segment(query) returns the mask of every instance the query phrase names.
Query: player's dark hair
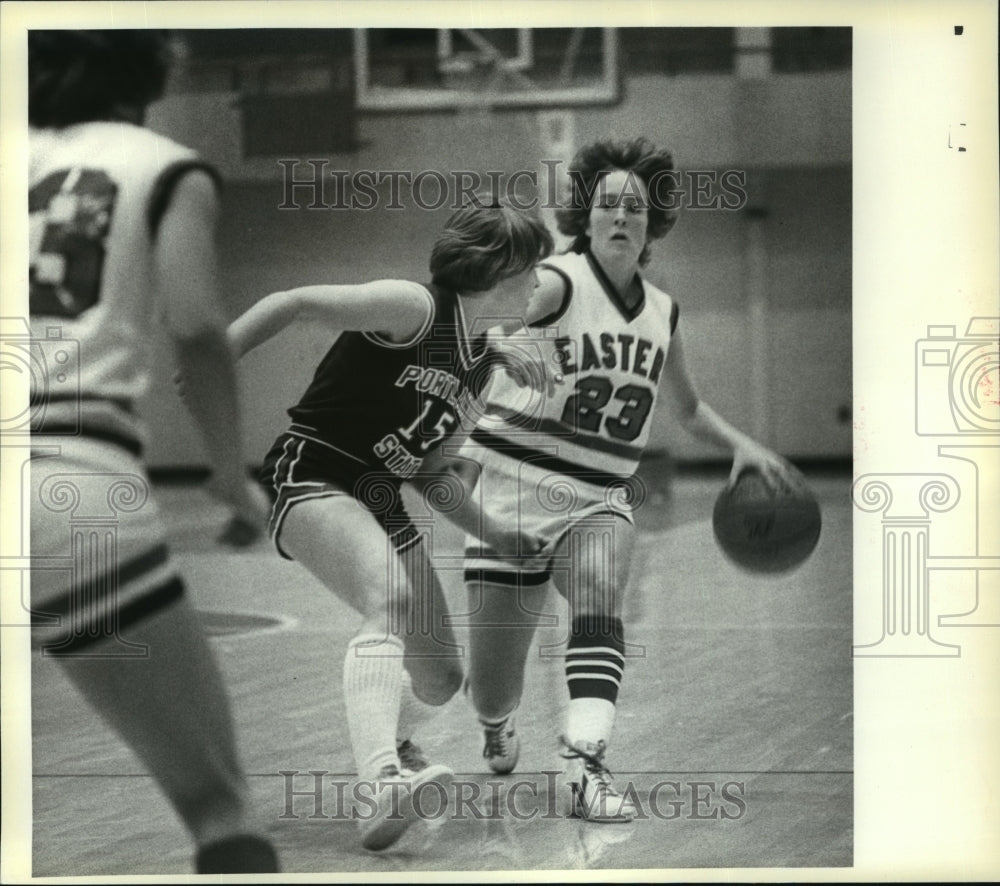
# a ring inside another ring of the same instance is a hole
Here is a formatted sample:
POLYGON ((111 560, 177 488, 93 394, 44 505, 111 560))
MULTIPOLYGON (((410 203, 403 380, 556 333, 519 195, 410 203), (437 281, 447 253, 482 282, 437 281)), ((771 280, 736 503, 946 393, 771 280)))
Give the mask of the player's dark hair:
POLYGON ((650 256, 649 242, 664 237, 676 222, 677 212, 669 206, 669 201, 661 198, 664 179, 669 183, 674 167, 671 152, 660 149, 642 137, 629 141, 602 140, 581 148, 571 162, 568 171, 570 179, 570 204, 557 210, 556 215, 559 232, 574 238, 569 251, 585 253, 590 247, 590 238, 586 231, 592 206, 601 192, 600 180, 613 170, 623 170, 632 173, 642 180, 650 195, 648 210, 647 242, 638 258, 640 266, 648 263, 650 256))
POLYGON ((87 121, 129 119, 163 94, 172 57, 170 33, 162 30, 29 30, 28 35, 29 101, 29 123, 37 127, 62 127, 87 121))
POLYGON ((553 237, 537 213, 515 209, 504 203, 485 203, 474 201, 451 215, 434 245, 430 260, 430 268, 433 282, 460 292, 474 292, 489 290, 502 279, 527 270, 552 253, 553 237))

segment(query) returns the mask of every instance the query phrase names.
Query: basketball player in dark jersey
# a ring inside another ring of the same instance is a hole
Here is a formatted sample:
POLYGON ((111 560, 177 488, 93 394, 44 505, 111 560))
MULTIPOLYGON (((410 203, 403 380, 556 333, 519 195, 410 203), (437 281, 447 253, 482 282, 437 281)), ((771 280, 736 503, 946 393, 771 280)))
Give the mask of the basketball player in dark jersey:
POLYGON ((217 176, 194 152, 140 126, 146 106, 162 94, 169 63, 169 35, 158 31, 47 31, 29 30, 30 324, 33 350, 51 360, 49 373, 32 374, 31 514, 33 638, 46 657, 56 658, 77 688, 148 767, 197 844, 196 869, 201 873, 276 872, 278 863, 269 841, 247 833, 245 780, 239 764, 228 697, 219 670, 168 550, 142 459, 144 428, 136 409, 148 386, 148 356, 155 316, 162 320, 189 383, 186 400, 203 438, 213 471, 212 492, 228 505, 243 527, 263 531, 267 499, 245 476, 235 370, 225 335, 224 310, 216 282, 214 230, 218 209, 217 176))
POLYGON ((314 285, 267 296, 229 327, 234 352, 244 354, 296 320, 305 320, 339 334, 300 401, 288 411, 292 422, 267 455, 262 476, 275 498, 269 527, 279 554, 298 561, 363 617, 345 653, 343 684, 347 721, 361 785, 371 785, 378 813, 360 822, 364 847, 377 851, 394 843, 417 816, 409 797, 424 783, 449 784, 453 774, 445 765, 430 765, 410 742, 397 743, 397 735, 407 735, 405 720, 450 700, 463 679, 450 630, 445 624, 443 599, 421 535, 409 519, 400 496, 403 482, 420 483, 440 445, 475 418, 477 398, 493 368, 493 355, 483 337, 472 339, 469 330, 490 328, 500 318, 521 318, 536 282, 535 264, 552 250, 552 238, 538 217, 505 206, 473 204, 454 213, 432 248, 429 285, 403 280, 381 280, 361 285, 314 285))

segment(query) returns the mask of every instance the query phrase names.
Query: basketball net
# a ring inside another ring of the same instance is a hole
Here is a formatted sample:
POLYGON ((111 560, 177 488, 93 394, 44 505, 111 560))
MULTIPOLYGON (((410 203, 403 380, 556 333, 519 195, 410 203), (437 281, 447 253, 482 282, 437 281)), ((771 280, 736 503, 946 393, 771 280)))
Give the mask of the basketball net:
POLYGON ((554 239, 554 250, 557 254, 570 246, 571 238, 559 232, 556 217, 556 207, 547 202, 550 196, 555 196, 557 206, 568 206, 570 198, 570 184, 567 171, 574 154, 576 141, 575 126, 575 115, 570 108, 541 110, 536 113, 542 157, 548 163, 541 163, 539 171, 539 191, 546 201, 541 208, 541 214, 554 239), (548 181, 551 176, 556 178, 555 182, 548 181), (552 163, 559 163, 554 169, 552 163))
MULTIPOLYGON (((531 80, 519 73, 505 70, 501 59, 482 53, 466 53, 439 61, 444 86, 455 93, 457 114, 456 124, 472 143, 488 144, 504 137, 493 110, 507 91, 521 91, 532 86, 531 80)), ((567 203, 569 195, 567 169, 575 150, 575 116, 571 108, 540 110, 536 112, 538 146, 540 150, 538 167, 539 197, 546 201, 552 193, 548 178, 554 174, 557 178, 554 189, 559 205, 567 203), (541 163, 541 159, 561 163, 556 170, 541 163)), ((569 245, 569 239, 558 233, 553 206, 543 206, 539 211, 556 240, 557 252, 569 245)), ((527 158, 518 158, 518 162, 525 163, 527 158)))
POLYGON ((444 60, 440 63, 444 86, 455 93, 459 125, 468 125, 486 130, 492 122, 492 112, 496 99, 501 93, 505 74, 498 60, 479 54, 470 53, 444 60))
MULTIPOLYGON (((468 53, 441 61, 441 70, 445 86, 454 93, 456 114, 454 120, 457 133, 461 133, 462 144, 466 146, 470 165, 474 167, 480 163, 482 158, 489 155, 491 146, 495 145, 500 135, 493 110, 503 88, 504 72, 497 60, 478 54, 468 53)), ((496 197, 484 182, 478 190, 481 196, 496 197)))

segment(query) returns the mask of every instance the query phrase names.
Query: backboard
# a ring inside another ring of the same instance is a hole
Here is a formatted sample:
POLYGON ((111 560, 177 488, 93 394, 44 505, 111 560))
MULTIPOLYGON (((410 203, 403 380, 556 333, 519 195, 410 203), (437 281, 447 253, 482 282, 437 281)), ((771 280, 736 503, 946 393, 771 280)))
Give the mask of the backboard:
POLYGON ((614 28, 491 29, 355 29, 354 38, 356 103, 359 111, 412 111, 458 109, 472 105, 493 108, 547 108, 615 104, 619 99, 619 72, 617 38, 614 28))

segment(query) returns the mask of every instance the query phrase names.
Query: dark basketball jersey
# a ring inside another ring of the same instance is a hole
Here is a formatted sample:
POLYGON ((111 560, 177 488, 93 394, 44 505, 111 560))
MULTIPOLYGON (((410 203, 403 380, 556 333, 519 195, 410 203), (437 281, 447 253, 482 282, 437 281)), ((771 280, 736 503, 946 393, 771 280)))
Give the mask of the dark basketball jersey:
POLYGON ((343 332, 320 363, 312 381, 299 403, 288 410, 296 435, 315 438, 366 465, 386 470, 402 480, 417 473, 424 457, 458 429, 464 418, 474 416, 473 401, 478 398, 490 373, 490 355, 484 340, 470 341, 457 294, 433 285, 420 288, 429 294, 433 307, 425 327, 409 342, 396 343, 374 333, 343 332))

